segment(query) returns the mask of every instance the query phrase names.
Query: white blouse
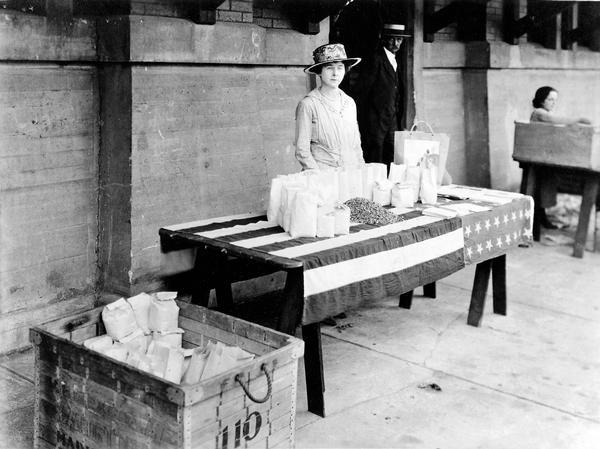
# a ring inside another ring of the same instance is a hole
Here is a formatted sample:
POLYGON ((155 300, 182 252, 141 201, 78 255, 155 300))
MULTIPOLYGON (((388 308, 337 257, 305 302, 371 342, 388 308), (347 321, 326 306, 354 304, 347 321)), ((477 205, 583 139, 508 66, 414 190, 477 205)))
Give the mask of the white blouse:
POLYGON ((364 164, 357 119, 356 105, 353 99, 339 89, 341 101, 337 102, 332 101, 323 95, 318 88, 308 93, 299 103, 296 110, 296 117, 295 154, 303 170, 355 166, 364 164))

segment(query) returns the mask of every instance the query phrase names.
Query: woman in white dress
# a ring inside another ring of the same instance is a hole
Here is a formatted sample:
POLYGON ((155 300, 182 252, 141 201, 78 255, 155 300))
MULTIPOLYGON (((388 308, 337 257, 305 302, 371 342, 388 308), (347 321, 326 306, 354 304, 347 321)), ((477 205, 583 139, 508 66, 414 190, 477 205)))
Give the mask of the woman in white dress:
POLYGON ((353 99, 342 91, 339 86, 348 70, 359 62, 361 58, 347 58, 343 44, 327 44, 317 48, 313 53, 315 63, 305 68, 305 72, 316 74, 320 77, 321 85, 310 92, 300 101, 296 109, 295 155, 303 170, 358 166, 364 164, 357 118, 356 105, 353 99))

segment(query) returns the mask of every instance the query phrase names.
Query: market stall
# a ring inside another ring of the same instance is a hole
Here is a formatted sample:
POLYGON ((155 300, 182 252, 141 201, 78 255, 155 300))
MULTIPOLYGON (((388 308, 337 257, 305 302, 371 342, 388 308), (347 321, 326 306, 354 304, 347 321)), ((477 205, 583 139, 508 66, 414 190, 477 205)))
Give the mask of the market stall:
MULTIPOLYGON (((326 238, 312 237, 294 238, 264 214, 248 214, 210 219, 164 227, 159 231, 164 252, 193 247, 196 251, 195 275, 199 284, 193 300, 206 306, 209 288, 215 288, 219 308, 227 312, 232 306, 231 283, 271 272, 286 271, 287 278, 278 309, 273 306, 273 313, 279 313, 278 329, 292 335, 301 324, 305 348, 305 365, 309 410, 324 417, 324 379, 320 338, 320 321, 329 316, 366 304, 377 298, 403 294, 443 278, 471 264, 477 264, 468 322, 476 326, 480 324, 490 272, 493 276, 494 298, 494 313, 506 314, 505 257, 507 251, 531 239, 533 202, 531 197, 519 194, 459 186, 441 187, 435 207, 418 204, 414 208, 388 207, 389 211, 398 216, 398 222, 380 225, 351 223, 349 233, 326 238)), ((406 300, 400 306, 411 307, 406 300)))

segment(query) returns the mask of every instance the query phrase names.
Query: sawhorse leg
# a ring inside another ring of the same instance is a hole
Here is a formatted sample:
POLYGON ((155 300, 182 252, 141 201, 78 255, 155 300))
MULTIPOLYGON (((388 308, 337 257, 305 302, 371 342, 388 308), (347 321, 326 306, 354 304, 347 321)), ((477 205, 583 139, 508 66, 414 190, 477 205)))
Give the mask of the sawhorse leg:
POLYGON ((321 339, 320 322, 302 326, 302 335, 305 345, 304 361, 307 393, 308 411, 325 418, 324 399, 325 384, 324 379, 321 339))
POLYGON ((573 252, 573 256, 579 258, 583 257, 586 242, 591 210, 596 200, 598 190, 599 178, 596 176, 588 176, 585 180, 581 206, 578 221, 573 252))
POLYGON ((507 311, 506 276, 506 255, 502 255, 495 258, 484 261, 477 264, 476 269, 470 305, 467 323, 476 327, 480 326, 484 308, 490 274, 492 274, 493 304, 493 310, 495 314, 506 315, 507 311))
POLYGON ((193 268, 192 291, 192 296, 191 300, 192 304, 208 307, 209 297, 211 288, 209 284, 208 279, 214 275, 212 271, 212 265, 209 259, 212 259, 209 253, 201 248, 196 248, 195 260, 193 268))
MULTIPOLYGON (((307 397, 308 411, 322 417, 325 417, 324 394, 325 389, 321 337, 320 322, 302 326, 302 337, 305 344, 304 361, 307 397)), ((283 296, 284 304, 281 313, 279 323, 279 330, 290 335, 294 335, 296 327, 302 320, 303 300, 303 268, 288 270, 283 296)))
POLYGON ((521 193, 534 197, 534 211, 532 235, 534 241, 539 241, 541 232, 540 212, 539 201, 540 196, 539 191, 539 182, 535 166, 527 164, 523 166, 523 172, 521 186, 521 193))
MULTIPOLYGON (((411 290, 400 295, 399 307, 407 309, 411 309, 413 295, 415 290, 411 290)), ((430 298, 436 298, 436 284, 434 281, 433 283, 427 284, 423 286, 423 295, 430 298)))

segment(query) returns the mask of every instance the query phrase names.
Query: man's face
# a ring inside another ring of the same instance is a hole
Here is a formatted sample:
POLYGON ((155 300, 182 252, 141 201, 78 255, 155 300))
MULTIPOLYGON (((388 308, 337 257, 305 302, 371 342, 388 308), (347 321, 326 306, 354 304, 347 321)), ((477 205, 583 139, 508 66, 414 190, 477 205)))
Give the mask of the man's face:
POLYGON ((382 41, 385 48, 389 51, 395 54, 400 48, 401 45, 403 40, 403 37, 390 36, 383 36, 382 41))

